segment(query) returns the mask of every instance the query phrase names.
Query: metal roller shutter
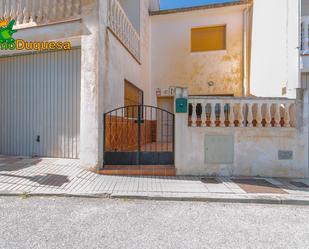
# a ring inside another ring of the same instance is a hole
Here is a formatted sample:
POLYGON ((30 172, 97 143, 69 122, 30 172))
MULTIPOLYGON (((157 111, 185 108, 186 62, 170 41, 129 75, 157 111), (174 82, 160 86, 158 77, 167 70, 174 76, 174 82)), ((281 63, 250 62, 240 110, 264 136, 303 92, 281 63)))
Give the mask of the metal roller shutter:
POLYGON ((34 156, 69 158, 79 158, 80 110, 80 80, 81 54, 80 49, 74 49, 70 51, 63 51, 22 55, 0 58, 0 154, 34 156))

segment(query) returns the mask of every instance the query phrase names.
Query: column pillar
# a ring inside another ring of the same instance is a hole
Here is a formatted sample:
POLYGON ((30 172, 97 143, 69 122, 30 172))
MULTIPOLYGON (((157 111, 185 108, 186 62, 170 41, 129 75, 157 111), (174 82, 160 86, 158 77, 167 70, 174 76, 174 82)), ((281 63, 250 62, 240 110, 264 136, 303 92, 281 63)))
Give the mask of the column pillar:
POLYGON ((80 123, 80 158, 81 166, 89 170, 95 170, 99 168, 103 165, 103 109, 103 85, 104 83, 103 74, 105 62, 105 28, 106 23, 101 15, 106 16, 107 8, 105 1, 97 0, 81 0, 81 11, 84 28, 84 34, 81 38, 81 115, 80 123))

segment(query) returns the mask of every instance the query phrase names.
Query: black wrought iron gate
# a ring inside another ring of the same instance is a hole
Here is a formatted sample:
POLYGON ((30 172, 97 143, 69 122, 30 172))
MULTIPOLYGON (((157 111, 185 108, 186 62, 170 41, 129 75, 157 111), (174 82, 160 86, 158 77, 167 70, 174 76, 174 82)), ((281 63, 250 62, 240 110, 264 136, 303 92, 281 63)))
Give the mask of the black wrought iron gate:
POLYGON ((174 114, 160 108, 146 105, 133 105, 119 108, 111 111, 104 114, 104 165, 174 165, 174 114))

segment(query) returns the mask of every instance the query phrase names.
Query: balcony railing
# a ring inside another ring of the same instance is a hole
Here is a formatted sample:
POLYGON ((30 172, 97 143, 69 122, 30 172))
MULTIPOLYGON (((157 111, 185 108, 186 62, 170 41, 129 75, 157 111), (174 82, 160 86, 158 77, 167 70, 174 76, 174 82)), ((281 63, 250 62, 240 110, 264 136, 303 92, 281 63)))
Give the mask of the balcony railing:
POLYGON ((5 19, 10 18, 16 20, 16 25, 19 26, 37 25, 65 21, 71 19, 79 18, 81 10, 81 0, 0 0, 0 18, 5 19))
POLYGON ((282 128, 296 127, 296 119, 295 110, 296 104, 295 100, 278 98, 251 98, 207 97, 189 97, 189 126, 194 127, 234 127, 245 128, 249 127, 256 128, 261 128, 265 129, 273 127, 282 128))
POLYGON ((132 55, 137 61, 140 61, 140 39, 139 35, 128 18, 125 12, 118 1, 119 0, 109 0, 108 13, 108 27, 125 47, 132 55))
POLYGON ((308 17, 304 17, 302 18, 301 29, 301 50, 306 53, 309 53, 309 15, 308 17))

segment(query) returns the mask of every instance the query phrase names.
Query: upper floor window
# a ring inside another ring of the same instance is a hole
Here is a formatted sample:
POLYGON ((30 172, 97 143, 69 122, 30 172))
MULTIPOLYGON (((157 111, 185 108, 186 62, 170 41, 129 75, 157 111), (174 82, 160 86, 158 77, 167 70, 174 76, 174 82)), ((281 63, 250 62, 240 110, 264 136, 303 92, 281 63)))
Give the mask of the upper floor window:
POLYGON ((226 27, 227 26, 224 25, 220 26, 202 27, 196 28, 192 28, 191 31, 191 52, 216 51, 214 50, 225 50, 226 48, 226 27))

